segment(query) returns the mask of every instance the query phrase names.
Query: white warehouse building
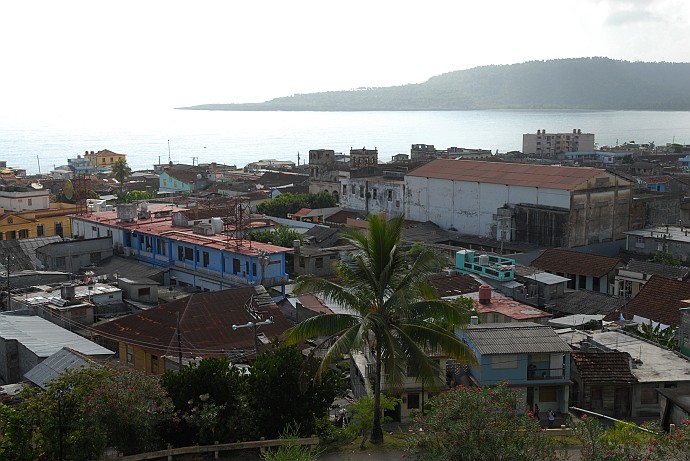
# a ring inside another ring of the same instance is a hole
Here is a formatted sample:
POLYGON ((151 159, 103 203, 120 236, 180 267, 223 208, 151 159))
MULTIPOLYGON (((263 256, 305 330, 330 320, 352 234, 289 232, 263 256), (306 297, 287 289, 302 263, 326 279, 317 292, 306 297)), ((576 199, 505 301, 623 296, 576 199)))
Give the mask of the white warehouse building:
POLYGON ((420 167, 405 175, 405 206, 407 219, 424 222, 430 221, 445 229, 455 230, 464 234, 508 241, 526 242, 544 246, 571 247, 620 239, 628 228, 632 196, 631 183, 603 169, 464 160, 438 159, 420 167))

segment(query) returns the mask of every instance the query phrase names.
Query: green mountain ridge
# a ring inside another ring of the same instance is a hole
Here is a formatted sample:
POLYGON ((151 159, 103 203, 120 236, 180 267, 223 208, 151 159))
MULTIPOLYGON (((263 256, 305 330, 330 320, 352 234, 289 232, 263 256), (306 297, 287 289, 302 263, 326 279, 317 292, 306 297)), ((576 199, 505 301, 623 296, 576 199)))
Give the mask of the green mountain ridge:
POLYGON ((179 108, 197 110, 264 111, 386 111, 510 109, 624 110, 673 111, 690 111, 690 63, 648 62, 631 62, 600 57, 525 62, 518 64, 485 66, 451 72, 432 77, 424 83, 398 86, 302 94, 277 98, 259 103, 223 104, 208 104, 179 108))

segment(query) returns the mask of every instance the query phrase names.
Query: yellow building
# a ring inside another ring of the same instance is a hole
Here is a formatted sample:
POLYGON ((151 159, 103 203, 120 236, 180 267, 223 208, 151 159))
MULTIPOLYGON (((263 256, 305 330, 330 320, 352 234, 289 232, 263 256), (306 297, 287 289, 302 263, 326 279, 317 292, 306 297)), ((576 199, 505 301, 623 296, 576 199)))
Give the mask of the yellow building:
POLYGON ((71 221, 68 216, 76 212, 76 205, 61 203, 49 203, 49 191, 15 187, 0 189, 0 240, 7 240, 49 236, 71 236, 71 221))
POLYGON ((121 158, 126 160, 126 154, 121 154, 115 153, 106 149, 97 152, 91 151, 92 152, 86 151, 84 157, 89 160, 94 168, 111 168, 117 160, 121 158))

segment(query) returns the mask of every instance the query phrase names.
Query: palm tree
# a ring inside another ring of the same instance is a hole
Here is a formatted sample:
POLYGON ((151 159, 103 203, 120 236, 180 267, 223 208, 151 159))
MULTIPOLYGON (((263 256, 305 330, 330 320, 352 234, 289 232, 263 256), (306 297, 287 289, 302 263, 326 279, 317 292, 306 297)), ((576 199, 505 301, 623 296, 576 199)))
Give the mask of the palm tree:
POLYGON ((125 180, 130 176, 132 172, 130 167, 126 162, 124 158, 118 158, 114 163, 112 169, 113 176, 119 181, 120 185, 120 196, 123 192, 123 185, 125 180))
POLYGON ((427 354, 443 353, 460 360, 473 361, 473 355, 466 345, 455 336, 452 330, 443 327, 441 323, 458 325, 466 317, 459 308, 438 299, 428 281, 433 267, 437 267, 440 257, 428 249, 421 250, 412 257, 400 249, 404 216, 388 220, 379 214, 368 217, 368 235, 354 230, 345 230, 342 237, 356 248, 350 255, 350 261, 339 260, 334 268, 342 284, 330 281, 311 275, 300 276, 297 280, 297 293, 314 292, 346 309, 348 313, 318 316, 306 320, 290 329, 286 337, 288 344, 321 335, 328 337, 319 347, 324 350, 324 357, 317 372, 316 380, 331 362, 344 354, 372 350, 375 368, 374 381, 374 418, 371 438, 372 444, 384 441, 381 421, 380 400, 382 369, 386 371, 386 380, 392 387, 401 386, 408 367, 416 371, 421 382, 426 385, 439 385, 440 365, 427 354))

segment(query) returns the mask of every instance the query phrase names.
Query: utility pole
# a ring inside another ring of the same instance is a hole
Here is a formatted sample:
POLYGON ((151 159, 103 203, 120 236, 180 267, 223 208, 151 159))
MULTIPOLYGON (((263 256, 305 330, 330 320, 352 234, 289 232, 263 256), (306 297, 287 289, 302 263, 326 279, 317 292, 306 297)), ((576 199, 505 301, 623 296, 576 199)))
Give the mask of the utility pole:
POLYGON ((178 353, 178 363, 181 370, 182 367, 182 355, 181 342, 180 321, 180 315, 178 311, 177 314, 177 331, 178 353))
POLYGON ((11 293, 10 288, 11 290, 10 281, 10 255, 8 254, 6 258, 6 281, 7 299, 6 310, 11 310, 11 293))

